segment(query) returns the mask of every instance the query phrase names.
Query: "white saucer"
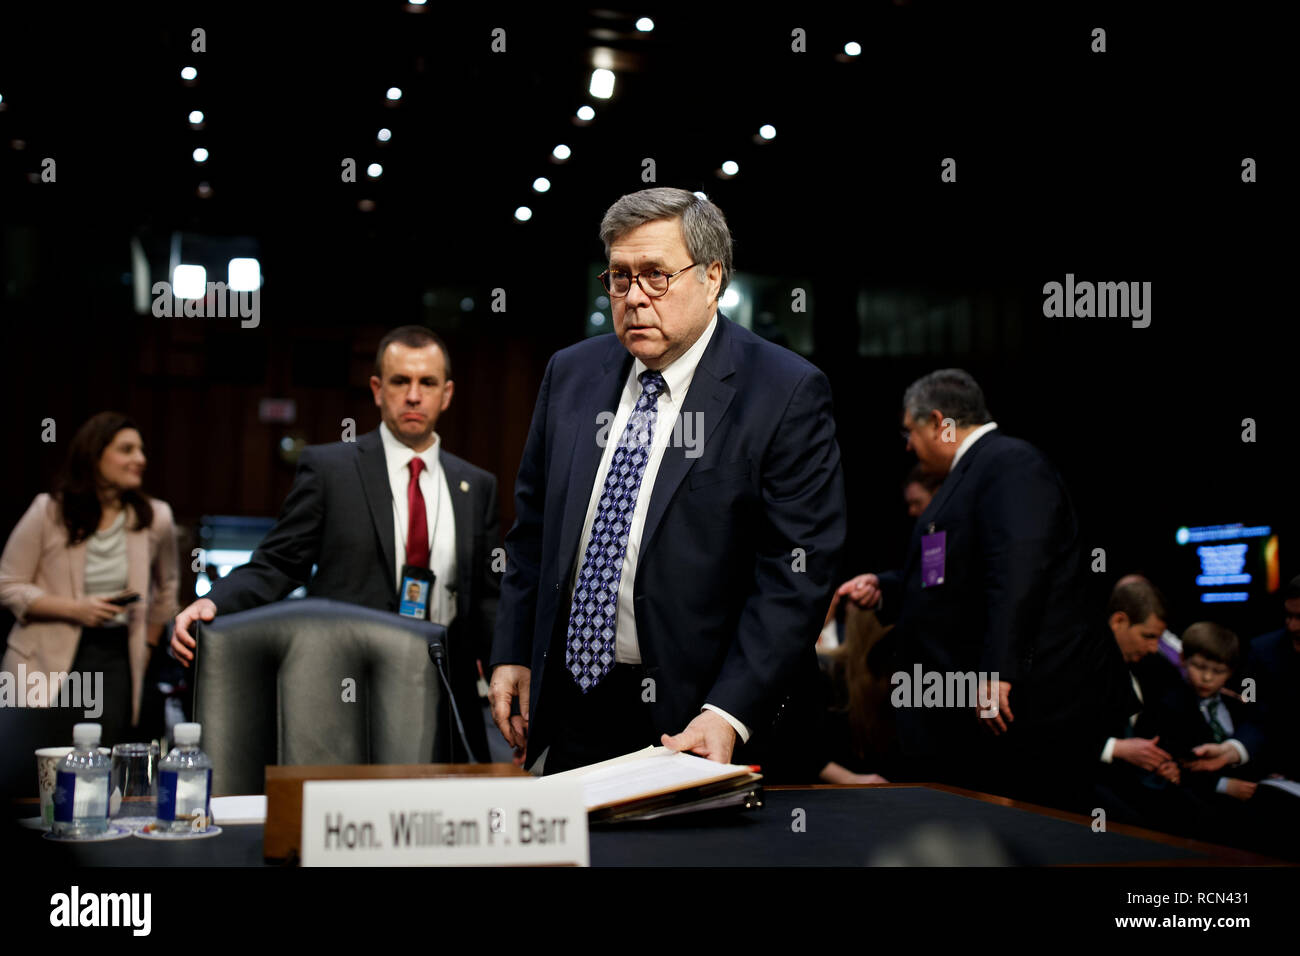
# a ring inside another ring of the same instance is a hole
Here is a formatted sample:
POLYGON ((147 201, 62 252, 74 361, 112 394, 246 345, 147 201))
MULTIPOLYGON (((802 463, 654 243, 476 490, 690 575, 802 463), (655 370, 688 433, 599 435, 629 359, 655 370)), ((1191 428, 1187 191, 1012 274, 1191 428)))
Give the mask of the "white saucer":
POLYGON ((146 826, 156 822, 156 818, 152 817, 119 817, 111 819, 112 824, 133 831, 137 831, 146 826))
POLYGON ((52 830, 43 834, 43 838, 54 842, 71 843, 107 842, 131 836, 131 831, 126 828, 111 824, 105 833, 92 836, 69 837, 55 834, 52 830))
POLYGON ((160 830, 150 831, 138 830, 132 831, 132 835, 142 839, 161 841, 184 841, 202 839, 217 836, 222 832, 222 827, 215 825, 210 825, 205 831, 187 831, 179 833, 172 833, 160 830))

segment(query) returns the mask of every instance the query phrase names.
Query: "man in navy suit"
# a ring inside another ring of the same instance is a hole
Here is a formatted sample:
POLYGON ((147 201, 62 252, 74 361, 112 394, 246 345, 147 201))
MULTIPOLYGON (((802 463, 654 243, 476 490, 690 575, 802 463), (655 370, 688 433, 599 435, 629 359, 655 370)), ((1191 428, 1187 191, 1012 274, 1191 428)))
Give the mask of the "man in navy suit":
POLYGON ((657 744, 727 762, 739 741, 763 740, 799 667, 814 667, 814 646, 830 599, 845 532, 843 486, 828 380, 808 362, 728 321, 717 309, 731 274, 731 234, 713 203, 683 189, 654 188, 623 196, 608 210, 600 227, 610 269, 601 276, 611 298, 615 334, 586 340, 554 354, 546 369, 515 486, 517 520, 506 539, 507 561, 492 657, 492 713, 504 736, 531 768, 545 751, 544 771, 549 774, 657 744))
MULTIPOLYGON (((436 333, 419 326, 405 326, 389 332, 380 342, 370 383, 375 405, 381 410, 382 426, 351 441, 305 448, 278 521, 245 564, 214 583, 210 592, 177 615, 171 651, 187 667, 195 642, 188 629, 194 622, 275 602, 304 584, 311 595, 398 613, 398 576, 405 563, 432 571, 435 577, 428 611, 429 619, 448 626, 447 653, 449 677, 474 758, 489 760, 486 732, 477 687, 477 662, 487 657, 494 625, 499 579, 491 569, 492 549, 498 547, 499 520, 496 476, 445 451, 435 430, 438 417, 449 407, 454 389, 446 345, 436 333)), ((448 716, 438 729, 437 760, 463 762, 468 758, 448 716)))
POLYGON ((920 378, 905 391, 902 415, 908 446, 927 470, 948 476, 916 523, 905 567, 899 572, 861 575, 841 585, 840 593, 898 623, 898 674, 936 675, 957 690, 959 674, 989 681, 988 706, 954 698, 918 708, 912 698, 896 701, 901 746, 912 763, 912 778, 937 779, 1058 804, 1075 803, 1086 788, 1096 728, 1111 706, 1096 700, 1093 689, 1119 685, 1123 663, 1087 608, 1083 546, 1070 496, 1056 471, 1035 447, 1001 433, 987 411, 981 387, 962 369, 943 369, 920 378))

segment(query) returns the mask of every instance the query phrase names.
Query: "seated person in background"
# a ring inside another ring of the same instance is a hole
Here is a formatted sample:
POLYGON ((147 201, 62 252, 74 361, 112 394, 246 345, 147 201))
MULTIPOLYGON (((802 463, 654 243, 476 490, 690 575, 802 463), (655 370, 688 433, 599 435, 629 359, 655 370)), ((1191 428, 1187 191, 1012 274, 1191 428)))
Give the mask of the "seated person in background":
POLYGON ((1227 684, 1239 659, 1239 641, 1234 633, 1213 622, 1199 622, 1188 627, 1181 640, 1188 678, 1183 685, 1168 691, 1144 710, 1139 725, 1159 734, 1168 750, 1186 759, 1180 773, 1182 787, 1193 790, 1208 808, 1203 827, 1192 835, 1209 841, 1243 847, 1272 856, 1296 859, 1300 854, 1300 844, 1293 825, 1294 799, 1271 787, 1256 784, 1265 768, 1266 748, 1257 720, 1257 705, 1244 701, 1227 684))
POLYGON ((1145 771, 1154 771, 1164 768, 1167 773, 1174 769, 1171 755, 1158 745, 1158 741, 1136 735, 1136 726, 1144 704, 1178 684, 1177 672, 1158 653, 1161 636, 1165 629, 1168 615, 1164 596, 1149 580, 1137 575, 1131 575, 1117 582, 1109 600, 1107 623, 1126 665, 1133 694, 1128 703, 1126 719, 1104 743, 1100 759, 1106 765, 1118 760, 1145 771))
MULTIPOLYGON (((1186 678, 1186 672, 1183 664, 1181 640, 1167 627, 1160 639, 1158 650, 1179 672, 1182 677, 1186 678)), ((1119 579, 1117 586, 1137 581, 1143 581, 1147 580, 1142 574, 1129 574, 1119 579)))
POLYGON ((1251 690, 1260 712, 1257 720, 1264 736, 1263 771, 1300 781, 1300 638, 1300 576, 1296 576, 1283 590, 1284 628, 1258 636, 1250 642, 1242 677, 1252 681, 1251 690))
POLYGON ((883 626, 874 611, 864 610, 849 602, 844 615, 844 641, 838 647, 819 655, 822 673, 823 738, 827 760, 819 775, 821 782, 834 783, 888 782, 885 778, 898 779, 900 759, 893 712, 890 702, 891 651, 888 636, 893 627, 883 626))
POLYGON ((1109 600, 1107 624, 1126 665, 1127 686, 1096 688, 1098 706, 1104 709, 1110 724, 1110 735, 1098 742, 1098 761, 1094 786, 1095 799, 1114 821, 1164 829, 1171 826, 1183 829, 1194 826, 1204 809, 1199 803, 1175 797, 1176 806, 1171 809, 1166 784, 1172 786, 1179 777, 1179 767, 1158 736, 1145 736, 1138 724, 1145 707, 1182 684, 1177 670, 1157 652, 1168 616, 1164 596, 1144 577, 1132 574, 1118 581, 1109 600))
POLYGON ((1145 707, 1137 727, 1163 739, 1165 749, 1183 762, 1180 783, 1244 801, 1254 795, 1256 787, 1249 772, 1238 772, 1259 752, 1261 737, 1239 695, 1225 686, 1239 662, 1239 640, 1233 632, 1213 622, 1198 622, 1188 627, 1182 636, 1182 651, 1187 673, 1186 682, 1169 687, 1145 707))

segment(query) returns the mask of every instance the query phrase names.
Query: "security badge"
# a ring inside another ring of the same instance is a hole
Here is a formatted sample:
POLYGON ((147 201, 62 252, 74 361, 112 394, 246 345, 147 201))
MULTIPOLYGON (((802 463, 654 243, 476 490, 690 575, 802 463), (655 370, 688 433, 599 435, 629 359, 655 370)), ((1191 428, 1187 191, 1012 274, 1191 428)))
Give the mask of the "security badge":
POLYGON ((922 536, 921 573, 921 584, 923 588, 943 585, 945 573, 946 541, 946 532, 942 531, 936 532, 934 523, 929 523, 929 533, 922 536))
MULTIPOLYGON (((404 564, 401 571, 399 593, 399 615, 421 620, 429 620, 431 599, 436 581, 436 576, 430 569, 404 564)), ((461 480, 458 487, 464 494, 470 491, 469 481, 461 480)), ((456 591, 455 584, 447 585, 449 592, 454 595, 456 591)))
POLYGON ((401 584, 399 590, 399 614, 413 619, 428 620, 432 594, 436 578, 432 571, 426 568, 404 564, 401 571, 401 584))

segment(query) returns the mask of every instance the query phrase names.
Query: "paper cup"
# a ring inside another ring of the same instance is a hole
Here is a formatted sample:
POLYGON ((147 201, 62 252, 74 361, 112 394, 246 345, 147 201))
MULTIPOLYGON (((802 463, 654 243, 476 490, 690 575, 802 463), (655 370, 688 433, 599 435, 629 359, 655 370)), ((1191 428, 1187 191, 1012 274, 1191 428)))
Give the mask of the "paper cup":
MULTIPOLYGON (((41 748, 36 750, 41 819, 45 826, 51 827, 53 822, 53 795, 58 769, 64 757, 74 749, 70 746, 41 748)), ((109 748, 99 747, 99 752, 106 755, 112 754, 109 748)))

